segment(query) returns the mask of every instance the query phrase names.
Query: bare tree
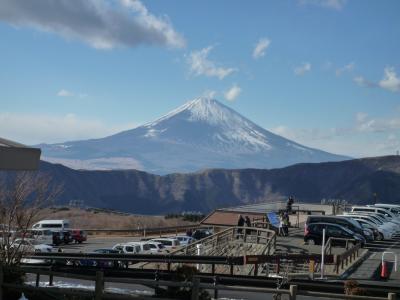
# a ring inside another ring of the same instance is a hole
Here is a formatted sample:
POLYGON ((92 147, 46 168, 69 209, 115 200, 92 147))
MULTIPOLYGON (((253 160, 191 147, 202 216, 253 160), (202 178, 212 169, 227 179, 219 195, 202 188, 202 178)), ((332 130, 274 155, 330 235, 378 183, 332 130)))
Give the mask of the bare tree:
POLYGON ((1 176, 3 180, 0 183, 0 228, 1 232, 0 251, 0 258, 2 266, 7 266, 18 265, 26 249, 21 247, 21 243, 17 244, 14 242, 18 238, 22 239, 26 238, 33 223, 42 209, 50 205, 61 191, 61 187, 57 185, 51 184, 51 177, 40 172, 16 172, 12 173, 8 172, 5 176, 1 176))

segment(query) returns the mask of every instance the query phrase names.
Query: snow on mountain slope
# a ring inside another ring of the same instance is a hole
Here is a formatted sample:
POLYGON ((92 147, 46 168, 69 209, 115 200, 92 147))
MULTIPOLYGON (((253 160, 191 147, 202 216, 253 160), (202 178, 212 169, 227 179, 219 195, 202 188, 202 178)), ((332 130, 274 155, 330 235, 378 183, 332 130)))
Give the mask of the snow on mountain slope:
POLYGON ((345 157, 306 147, 267 131, 228 107, 215 100, 206 98, 197 98, 185 104, 156 120, 133 129, 100 139, 52 144, 42 144, 43 158, 52 162, 57 162, 73 167, 92 169, 119 169, 136 168, 160 174, 175 172, 189 172, 207 168, 270 168, 281 167, 296 163, 305 162, 335 161, 347 159, 345 157))

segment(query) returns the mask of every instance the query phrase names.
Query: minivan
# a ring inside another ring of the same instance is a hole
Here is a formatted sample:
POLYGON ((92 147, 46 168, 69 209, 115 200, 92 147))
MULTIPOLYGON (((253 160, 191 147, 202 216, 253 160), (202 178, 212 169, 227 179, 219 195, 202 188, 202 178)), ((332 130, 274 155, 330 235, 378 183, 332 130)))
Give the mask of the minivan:
POLYGON ((32 229, 49 229, 55 231, 60 231, 69 229, 70 225, 70 222, 67 220, 43 220, 36 223, 32 226, 32 229))
MULTIPOLYGON (((315 216, 310 216, 308 217, 306 222, 305 227, 312 223, 328 223, 340 225, 349 229, 361 235, 367 239, 367 240, 372 241, 374 240, 373 232, 369 230, 365 229, 363 229, 361 225, 356 221, 343 217, 337 216, 333 216, 313 215, 315 216)), ((307 230, 306 227, 305 230, 307 230)))

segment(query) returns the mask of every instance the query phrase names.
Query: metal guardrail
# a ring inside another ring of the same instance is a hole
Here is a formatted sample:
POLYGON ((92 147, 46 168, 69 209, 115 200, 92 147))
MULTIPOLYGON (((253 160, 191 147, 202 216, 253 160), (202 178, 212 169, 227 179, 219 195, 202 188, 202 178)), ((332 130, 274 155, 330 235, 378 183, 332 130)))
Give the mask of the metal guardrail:
POLYGON ((185 225, 165 227, 154 227, 150 228, 128 229, 82 229, 85 231, 90 234, 97 233, 135 233, 141 236, 146 237, 146 235, 154 234, 158 234, 161 236, 162 234, 169 233, 176 233, 191 229, 208 229, 211 227, 198 224, 192 224, 190 225, 185 225))
MULTIPOLYGON (((71 274, 40 270, 36 271, 36 281, 35 286, 31 286, 24 284, 13 284, 4 282, 3 269, 0 269, 0 300, 4 300, 3 295, 3 289, 9 289, 21 291, 32 291, 36 292, 41 291, 48 293, 72 295, 87 297, 93 297, 94 300, 109 299, 139 299, 135 296, 105 293, 105 283, 113 283, 136 284, 143 285, 156 288, 161 286, 174 287, 182 287, 191 288, 191 300, 199 300, 200 289, 214 290, 214 298, 218 298, 218 291, 225 290, 256 293, 266 293, 278 295, 288 295, 290 300, 296 300, 298 295, 320 298, 323 297, 339 299, 354 299, 377 300, 396 300, 396 293, 388 293, 388 297, 377 297, 336 294, 324 292, 315 292, 304 290, 299 290, 297 285, 290 285, 288 289, 281 289, 254 287, 235 285, 230 285, 203 283, 201 281, 201 277, 197 276, 193 277, 192 281, 187 282, 183 282, 160 280, 143 279, 125 278, 120 278, 104 276, 103 271, 97 271, 95 276, 91 275, 84 275, 71 274), (53 277, 60 277, 84 280, 90 280, 95 282, 95 287, 94 291, 86 291, 68 288, 64 289, 53 286, 53 277), (40 275, 49 275, 49 287, 40 287, 40 275)), ((141 297, 141 299, 155 299, 148 297, 141 297)))

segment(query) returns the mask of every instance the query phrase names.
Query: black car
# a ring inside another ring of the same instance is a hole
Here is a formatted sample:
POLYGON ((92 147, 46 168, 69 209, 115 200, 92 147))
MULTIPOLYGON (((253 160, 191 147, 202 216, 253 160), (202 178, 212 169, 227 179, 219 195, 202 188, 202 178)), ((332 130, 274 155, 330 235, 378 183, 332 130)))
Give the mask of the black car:
POLYGON ((313 216, 308 216, 305 226, 306 229, 308 225, 312 223, 325 223, 336 224, 344 227, 362 236, 367 240, 369 241, 373 241, 374 239, 373 233, 371 231, 363 229, 363 227, 356 221, 352 219, 347 218, 340 216, 329 216, 319 215, 315 215, 313 216))
MULTIPOLYGON (((103 268, 115 268, 122 267, 125 265, 120 261, 111 260, 113 261, 102 260, 99 260, 94 263, 95 266, 103 268)), ((114 249, 103 248, 101 249, 97 249, 93 251, 93 253, 102 254, 120 254, 122 253, 118 250, 114 249)))
POLYGON ((64 237, 62 233, 58 231, 53 231, 52 234, 52 244, 56 246, 60 245, 64 243, 64 237))
MULTIPOLYGON (((366 242, 366 239, 361 235, 350 230, 340 225, 329 223, 310 223, 306 228, 304 237, 304 241, 309 244, 312 243, 316 245, 321 245, 323 237, 323 229, 325 229, 325 242, 327 242, 330 237, 334 238, 353 239, 362 244, 363 246, 366 242)), ((343 245, 346 241, 336 241, 335 244, 339 245, 343 245)))
POLYGON ((192 235, 193 238, 197 240, 199 240, 207 237, 212 235, 213 234, 210 230, 204 229, 197 229, 197 231, 196 229, 192 235))
POLYGON ((74 241, 71 231, 68 231, 66 230, 61 232, 63 237, 63 240, 64 244, 68 244, 73 242, 74 241))

